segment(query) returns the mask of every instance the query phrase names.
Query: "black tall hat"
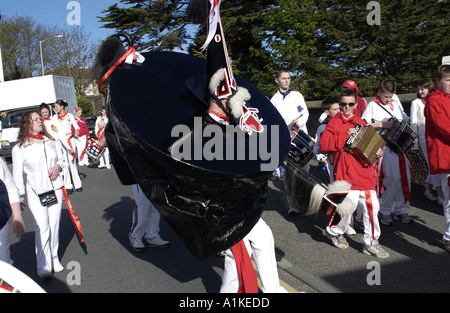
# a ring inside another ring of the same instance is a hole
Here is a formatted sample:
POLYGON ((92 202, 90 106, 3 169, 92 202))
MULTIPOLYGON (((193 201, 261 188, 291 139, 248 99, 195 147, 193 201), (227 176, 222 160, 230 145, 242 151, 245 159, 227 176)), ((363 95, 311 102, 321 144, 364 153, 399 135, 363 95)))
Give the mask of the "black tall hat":
MULTIPOLYGON (((240 86, 247 91, 249 96, 242 108, 246 107, 249 112, 241 115, 249 120, 253 118, 264 121, 264 131, 250 134, 235 125, 223 126, 211 125, 204 119, 211 97, 208 87, 211 79, 207 75, 209 64, 206 60, 182 53, 160 52, 142 53, 145 60, 139 67, 117 67, 111 76, 107 109, 109 120, 105 133, 113 165, 122 183, 127 184, 138 183, 146 195, 155 205, 162 216, 194 256, 202 259, 229 248, 244 238, 260 218, 265 206, 267 194, 267 182, 273 171, 287 156, 290 146, 289 132, 279 113, 262 93, 239 76, 234 76, 236 86, 240 86), (176 157, 173 152, 176 143, 183 157, 176 157), (252 114, 258 110, 258 117, 252 114), (204 151, 211 151, 210 156, 204 151)), ((237 94, 238 88, 231 94, 237 94)))

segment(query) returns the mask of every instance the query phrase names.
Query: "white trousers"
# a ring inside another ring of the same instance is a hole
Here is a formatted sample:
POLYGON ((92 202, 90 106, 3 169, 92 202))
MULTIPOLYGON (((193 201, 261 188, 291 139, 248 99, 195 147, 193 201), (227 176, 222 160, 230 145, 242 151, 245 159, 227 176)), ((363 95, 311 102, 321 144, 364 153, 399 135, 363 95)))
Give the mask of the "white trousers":
POLYGON ((60 265, 58 256, 59 238, 59 233, 61 212, 63 197, 62 188, 55 191, 58 201, 57 203, 43 208, 37 195, 31 188, 27 187, 27 196, 28 206, 33 216, 35 231, 35 248, 37 264, 37 271, 39 276, 45 273, 51 273, 55 264, 60 265))
POLYGON ((87 137, 85 136, 81 136, 74 140, 76 147, 76 152, 78 159, 78 165, 81 166, 88 166, 89 164, 89 160, 86 151, 81 159, 81 154, 82 154, 86 147, 87 137))
MULTIPOLYGON (((65 160, 65 162, 67 166, 64 166, 63 170, 64 186, 68 189, 73 189, 73 188, 77 189, 82 187, 82 183, 80 178, 79 175, 76 163, 76 158, 73 158, 72 154, 69 154, 67 150, 63 148, 64 149, 64 153, 63 153, 65 160), (73 179, 73 184, 72 182, 73 179)), ((71 141, 72 143, 72 148, 73 146, 75 150, 76 148, 75 141, 72 137, 71 141)))
POLYGON ((410 167, 409 162, 403 154, 398 154, 394 152, 389 148, 385 148, 384 151, 384 156, 382 162, 382 167, 384 175, 383 184, 385 188, 383 192, 380 208, 380 214, 385 215, 390 215, 392 210, 393 203, 395 202, 394 211, 395 216, 406 213, 410 205, 409 201, 405 202, 402 187, 402 179, 400 171, 399 158, 404 158, 406 166, 406 177, 409 190, 411 190, 410 175, 410 167))
MULTIPOLYGON (((269 226, 260 218, 257 223, 249 233, 243 240, 251 258, 252 256, 257 268, 261 283, 261 288, 264 293, 277 293, 286 292, 286 290, 280 285, 279 280, 276 259, 273 234, 269 226)), ((231 249, 225 250, 225 257, 224 272, 222 278, 222 284, 220 290, 221 293, 237 293, 240 285, 238 275, 235 259, 231 249)))
POLYGON ((9 245, 10 247, 9 236, 9 231, 10 227, 9 222, 1 229, 0 230, 0 261, 6 262, 7 263, 11 265, 13 264, 13 262, 10 257, 10 250, 9 245))
MULTIPOLYGON (((432 184, 434 188, 435 187, 440 187, 441 185, 441 183, 439 175, 432 175, 428 174, 427 176, 426 183, 432 184)), ((419 136, 419 143, 427 163, 428 168, 429 170, 429 163, 426 145, 425 136, 419 136)))
POLYGON ((443 238, 445 240, 450 240, 450 190, 449 185, 450 173, 445 173, 441 174, 437 174, 440 178, 443 194, 445 198, 443 202, 444 217, 445 227, 443 238))
POLYGON ((99 167, 104 167, 106 164, 106 167, 110 167, 110 155, 109 150, 106 146, 102 155, 99 160, 99 167))
POLYGON ((146 196, 138 184, 134 184, 136 185, 132 185, 133 193, 135 198, 136 206, 133 211, 132 224, 131 231, 130 229, 129 237, 139 239, 144 237, 149 238, 159 237, 159 231, 160 215, 159 213, 151 202, 146 196))
MULTIPOLYGON (((373 240, 378 240, 381 233, 379 221, 377 217, 380 207, 376 191, 372 190, 367 192, 371 195, 366 199, 366 190, 352 190, 346 195, 354 204, 354 211, 362 212, 361 217, 362 220, 357 220, 360 222, 362 221, 364 225, 364 229, 363 240, 365 244, 370 245, 373 240)), ((330 218, 330 224, 327 225, 326 230, 330 235, 336 236, 345 234, 352 221, 353 214, 341 217, 340 221, 335 225, 330 225, 334 218, 330 218)))

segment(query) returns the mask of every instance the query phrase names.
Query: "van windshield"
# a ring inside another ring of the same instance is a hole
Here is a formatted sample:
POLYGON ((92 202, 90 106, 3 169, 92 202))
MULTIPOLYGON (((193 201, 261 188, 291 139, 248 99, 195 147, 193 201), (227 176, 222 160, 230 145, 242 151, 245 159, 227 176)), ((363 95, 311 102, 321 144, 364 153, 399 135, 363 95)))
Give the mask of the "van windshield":
POLYGON ((22 115, 26 112, 30 111, 37 110, 37 108, 27 108, 29 109, 17 110, 8 112, 6 116, 2 119, 2 126, 3 128, 7 128, 18 127, 22 118, 22 115))

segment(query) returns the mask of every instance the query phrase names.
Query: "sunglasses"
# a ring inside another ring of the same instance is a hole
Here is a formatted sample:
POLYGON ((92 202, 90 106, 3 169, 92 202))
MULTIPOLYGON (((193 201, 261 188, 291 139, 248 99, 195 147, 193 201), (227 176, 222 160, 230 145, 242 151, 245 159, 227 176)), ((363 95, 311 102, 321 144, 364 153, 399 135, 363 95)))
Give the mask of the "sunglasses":
POLYGON ((340 106, 344 107, 348 105, 348 106, 353 107, 351 106, 355 106, 356 103, 351 102, 349 103, 344 102, 340 102, 340 106))

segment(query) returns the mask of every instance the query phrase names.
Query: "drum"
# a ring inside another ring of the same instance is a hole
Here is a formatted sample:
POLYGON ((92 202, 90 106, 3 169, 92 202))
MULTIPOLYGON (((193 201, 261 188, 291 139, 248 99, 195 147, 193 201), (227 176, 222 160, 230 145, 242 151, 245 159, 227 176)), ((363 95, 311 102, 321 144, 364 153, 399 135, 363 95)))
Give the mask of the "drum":
POLYGON ((411 148, 415 141, 418 137, 412 128, 404 121, 400 121, 394 118, 388 120, 394 122, 394 126, 390 129, 385 128, 380 130, 379 133, 389 147, 395 152, 400 154, 405 152, 411 148))
POLYGON ((93 139, 89 139, 89 145, 87 149, 86 148, 86 153, 91 160, 95 162, 98 162, 104 151, 104 149, 98 146, 93 139))
POLYGON ((310 136, 301 130, 302 129, 292 127, 290 130, 291 138, 291 148, 289 153, 289 157, 293 162, 301 167, 305 166, 311 159, 314 155, 313 151, 313 147, 314 143, 313 139, 309 137, 310 136))
POLYGON ((364 166, 368 166, 370 164, 374 164, 378 158, 379 154, 385 145, 387 143, 383 139, 372 126, 365 126, 357 125, 356 128, 358 131, 356 135, 352 135, 347 141, 344 147, 345 150, 353 154, 358 161, 364 166))

